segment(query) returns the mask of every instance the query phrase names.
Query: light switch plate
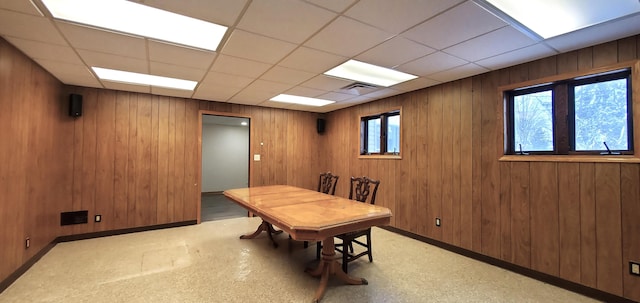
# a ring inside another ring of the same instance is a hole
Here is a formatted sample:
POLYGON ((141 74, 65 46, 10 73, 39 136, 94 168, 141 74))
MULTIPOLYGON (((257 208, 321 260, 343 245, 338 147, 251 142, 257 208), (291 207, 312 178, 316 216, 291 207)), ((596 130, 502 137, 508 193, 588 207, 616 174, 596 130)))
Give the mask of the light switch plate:
POLYGON ((260 154, 254 154, 254 161, 260 161, 261 157, 260 154))

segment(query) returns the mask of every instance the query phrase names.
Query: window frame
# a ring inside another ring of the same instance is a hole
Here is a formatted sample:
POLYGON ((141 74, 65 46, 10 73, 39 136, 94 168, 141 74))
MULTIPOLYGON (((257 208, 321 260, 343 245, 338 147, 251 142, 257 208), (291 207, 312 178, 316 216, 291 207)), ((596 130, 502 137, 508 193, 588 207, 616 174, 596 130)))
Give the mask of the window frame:
POLYGON ((358 129, 359 140, 358 157, 362 159, 402 159, 402 107, 397 107, 384 111, 358 116, 359 131, 358 129), (368 146, 368 135, 369 131, 367 121, 380 118, 380 152, 370 153, 365 152, 366 149, 364 148, 368 146), (397 153, 387 151, 388 139, 388 117, 399 116, 399 131, 398 135, 400 151, 396 152, 397 153))
POLYGON ((618 151, 617 156, 623 155, 636 157, 634 151, 638 149, 635 145, 638 140, 634 131, 634 120, 640 124, 637 106, 638 94, 638 86, 633 84, 637 81, 638 61, 633 61, 580 73, 574 73, 545 78, 538 81, 530 81, 523 83, 511 85, 499 88, 500 92, 503 97, 505 111, 504 136, 504 160, 510 159, 514 156, 524 156, 528 155, 545 157, 556 156, 564 157, 576 155, 583 156, 610 156, 614 154, 603 154, 602 150, 584 151, 575 151, 575 122, 573 92, 574 87, 587 84, 603 82, 618 79, 627 79, 627 130, 628 150, 618 151), (514 97, 531 93, 548 90, 552 90, 553 151, 530 151, 524 150, 524 154, 515 146, 514 129, 514 97))

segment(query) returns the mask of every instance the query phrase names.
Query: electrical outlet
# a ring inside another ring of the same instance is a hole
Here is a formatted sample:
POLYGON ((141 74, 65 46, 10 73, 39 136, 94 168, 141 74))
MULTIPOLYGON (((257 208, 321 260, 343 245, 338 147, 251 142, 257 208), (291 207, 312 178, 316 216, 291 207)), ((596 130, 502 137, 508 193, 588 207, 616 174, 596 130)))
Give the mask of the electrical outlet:
POLYGON ((25 242, 25 249, 28 249, 30 246, 30 238, 28 237, 26 237, 25 242))
POLYGON ((441 227, 441 220, 440 218, 436 218, 435 221, 435 225, 439 227, 440 225, 441 227))
POLYGON ((635 262, 631 261, 629 263, 630 267, 629 265, 630 274, 638 276, 640 276, 640 264, 639 262, 635 262))
POLYGON ((95 215, 94 221, 97 222, 101 222, 101 215, 97 214, 99 215, 95 215))

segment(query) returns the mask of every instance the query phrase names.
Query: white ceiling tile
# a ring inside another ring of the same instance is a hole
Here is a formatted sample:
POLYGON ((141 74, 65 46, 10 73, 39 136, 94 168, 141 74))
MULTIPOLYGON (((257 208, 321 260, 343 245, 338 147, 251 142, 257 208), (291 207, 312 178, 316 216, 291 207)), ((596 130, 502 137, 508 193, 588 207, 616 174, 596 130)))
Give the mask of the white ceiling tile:
POLYGON ((158 87, 152 86, 151 89, 151 93, 156 95, 169 96, 185 98, 189 98, 193 95, 193 91, 185 90, 179 90, 166 88, 162 87, 158 87))
POLYGON ((256 105, 276 96, 277 94, 272 93, 263 91, 255 90, 249 90, 245 89, 235 95, 230 99, 228 101, 233 103, 251 105, 256 105))
POLYGON ((212 22, 220 25, 231 26, 235 23, 246 4, 248 0, 235 0, 231 1, 227 0, 182 0, 178 1, 172 0, 144 0, 135 2, 142 2, 147 5, 199 19, 212 22))
POLYGON ((345 86, 353 83, 354 82, 342 79, 327 76, 323 75, 319 75, 299 85, 301 86, 318 89, 322 90, 331 91, 337 90, 345 86))
POLYGON ((20 39, 16 38, 8 37, 7 40, 30 57, 34 59, 42 59, 62 62, 77 65, 82 65, 83 63, 71 47, 53 44, 50 44, 37 41, 20 39))
POLYGON ((275 108, 290 109, 296 106, 296 105, 291 103, 279 102, 267 100, 265 100, 265 101, 258 104, 258 105, 262 106, 275 108))
POLYGON ((318 108, 318 112, 326 113, 329 112, 345 108, 356 105, 357 103, 355 102, 353 103, 335 103, 323 106, 324 107, 318 108))
POLYGON ((374 98, 372 99, 377 99, 384 98, 397 95, 402 93, 402 91, 394 90, 396 89, 387 88, 383 88, 370 93, 369 93, 363 96, 374 98))
POLYGON ((305 43, 305 46, 348 57, 354 56, 392 37, 393 35, 362 23, 345 17, 339 17, 320 32, 305 43))
POLYGON ((446 82, 464 78, 487 72, 490 70, 472 63, 470 63, 465 65, 456 67, 449 70, 444 71, 436 73, 429 75, 429 78, 431 78, 441 82, 446 82))
POLYGON ((363 96, 355 96, 352 98, 344 101, 338 102, 341 104, 347 104, 354 105, 362 103, 365 103, 376 100, 375 98, 368 96, 363 96))
POLYGON ((43 16, 39 9, 35 7, 31 1, 24 1, 16 0, 10 1, 4 0, 6 1, 0 1, 0 9, 4 9, 23 13, 41 17, 43 16))
POLYGON ((148 61, 134 58, 118 56, 113 54, 109 54, 86 50, 78 50, 78 53, 84 62, 90 67, 99 67, 133 72, 142 73, 149 73, 148 61))
POLYGON ((255 34, 239 30, 234 30, 231 35, 228 41, 224 46, 221 53, 224 54, 272 64, 276 63, 292 51, 296 46, 295 44, 255 34))
POLYGON ((384 0, 360 0, 358 3, 346 11, 345 15, 384 30, 393 34, 397 34, 430 18, 456 4, 465 0, 396 0, 392 1, 384 0))
POLYGON ((356 57, 358 60, 373 64, 390 68, 416 59, 435 52, 435 50, 420 44, 399 36, 397 36, 373 48, 356 57))
POLYGON ((253 78, 257 78, 271 67, 271 65, 264 63, 220 54, 215 61, 210 71, 214 71, 233 75, 244 76, 253 78))
POLYGON ((166 63, 201 69, 208 69, 216 56, 216 52, 204 51, 160 42, 151 40, 148 41, 149 55, 149 59, 153 61, 166 63))
POLYGON ((231 87, 220 85, 201 83, 197 88, 193 98, 206 100, 210 100, 215 101, 224 102, 228 100, 240 91, 240 88, 231 87))
POLYGON ((557 52, 542 43, 538 43, 530 46, 485 59, 474 62, 477 64, 493 70, 515 65, 526 61, 530 61, 557 54, 557 52))
POLYGON ((209 72, 205 77, 202 83, 208 85, 215 85, 223 87, 226 86, 239 89, 245 87, 255 80, 255 78, 246 77, 227 74, 215 72, 209 72))
POLYGON ((173 65, 164 63, 156 62, 150 62, 150 74, 155 75, 175 78, 196 81, 201 81, 208 71, 205 69, 198 69, 189 67, 173 65))
POLYGON ((494 69, 502 68, 556 54, 556 49, 567 51, 634 35, 640 34, 640 15, 634 15, 543 41, 538 44, 480 7, 472 0, 236 0, 130 0, 196 18, 232 27, 220 47, 220 52, 210 52, 182 47, 141 37, 75 25, 39 15, 31 0, 0 0, 0 35, 65 84, 133 91, 188 98, 283 108, 313 112, 325 112, 427 87, 494 69), (354 81, 325 76, 321 74, 349 59, 355 59, 422 76, 417 79, 389 87, 364 90, 342 90, 354 81), (90 69, 90 64, 199 81, 195 92, 181 91, 160 88, 99 81, 90 69), (311 107, 272 102, 267 99, 284 92, 296 95, 334 100, 339 102, 323 107, 311 107))
POLYGON ((461 43, 448 48, 444 49, 445 52, 469 61, 476 61, 531 45, 536 42, 524 34, 510 26, 508 26, 461 43))
POLYGON ((601 43, 634 35, 640 34, 640 14, 632 16, 583 29, 563 35, 551 38, 544 41, 550 46, 557 50, 565 52, 601 43))
POLYGON ((260 91, 270 93, 274 96, 283 92, 293 87, 293 85, 263 80, 258 79, 247 86, 245 90, 250 91, 260 91))
POLYGON ((306 1, 331 10, 335 12, 341 13, 342 12, 351 5, 358 0, 306 0, 306 1))
POLYGON ((347 57, 337 55, 305 47, 300 47, 292 52, 292 53, 283 59, 278 65, 282 66, 310 72, 323 73, 347 61, 347 57))
POLYGON ((65 63, 58 61, 39 59, 34 60, 55 77, 63 83, 68 84, 85 86, 90 87, 103 87, 100 83, 87 68, 86 66, 65 63))
POLYGON ((67 43, 53 25, 51 21, 45 17, 41 17, 4 10, 0 10, 0 35, 5 36, 15 37, 28 40, 32 40, 61 45, 67 45, 67 43))
POLYGON ((303 42, 337 16, 334 12, 297 0, 281 0, 277 1, 253 1, 245 12, 241 21, 236 27, 240 29, 290 42, 299 43, 303 42))
POLYGON ((468 63, 467 61, 458 58, 442 52, 437 52, 399 66, 397 69, 415 75, 424 76, 445 70, 468 63))
POLYGON ((309 79, 315 76, 315 73, 306 72, 278 66, 274 66, 274 67, 261 76, 260 79, 265 80, 283 83, 289 84, 296 85, 309 79))
POLYGON ((150 86, 140 85, 135 85, 123 83, 114 82, 106 81, 102 81, 103 85, 104 83, 105 88, 115 90, 134 92, 145 93, 151 93, 151 88, 150 86))
POLYGON ((392 86, 393 89, 401 91, 406 92, 412 91, 436 85, 442 83, 439 81, 428 78, 422 77, 412 80, 408 81, 392 86))
POLYGON ((63 22, 56 22, 57 26, 70 43, 72 47, 79 49, 84 49, 128 57, 132 58, 147 59, 147 52, 145 40, 142 38, 105 31, 82 26, 78 26, 63 22))
POLYGON ((317 98, 335 101, 338 102, 347 100, 353 98, 354 96, 350 94, 341 93, 337 92, 328 92, 328 93, 320 95, 317 96, 317 98))
POLYGON ((506 22, 485 10, 470 0, 409 30, 401 35, 403 36, 440 50, 472 38, 492 31, 508 25, 506 22))
POLYGON ((309 88, 298 86, 296 86, 284 92, 286 94, 294 95, 297 96, 310 97, 315 98, 323 94, 327 93, 327 91, 309 88))

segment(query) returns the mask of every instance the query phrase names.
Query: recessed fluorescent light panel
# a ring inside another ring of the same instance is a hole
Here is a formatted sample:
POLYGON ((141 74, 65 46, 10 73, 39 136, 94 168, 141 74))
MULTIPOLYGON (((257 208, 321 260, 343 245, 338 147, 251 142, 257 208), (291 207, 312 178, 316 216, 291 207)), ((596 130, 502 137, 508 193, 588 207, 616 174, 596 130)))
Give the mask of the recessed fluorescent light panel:
POLYGON ((519 0, 475 0, 482 6, 482 2, 486 2, 537 34, 544 39, 546 39, 619 18, 640 12, 640 4, 638 0, 618 0, 614 1, 592 0, 529 0, 525 1, 519 0))
POLYGON ((226 31, 227 27, 185 16, 124 0, 41 0, 54 17, 54 18, 141 36, 212 51, 216 50, 226 31))
POLYGON ((138 73, 102 68, 96 67, 92 67, 93 70, 100 79, 103 80, 139 85, 145 85, 176 89, 183 90, 189 90, 193 91, 198 82, 187 80, 138 73))
POLYGON ((324 73, 326 75, 352 80, 376 85, 386 87, 417 78, 417 76, 382 67, 354 60, 350 60, 324 73))
POLYGON ((283 94, 277 96, 270 99, 271 101, 287 103, 291 103, 304 105, 315 106, 322 106, 334 103, 336 102, 334 101, 306 97, 283 94))

